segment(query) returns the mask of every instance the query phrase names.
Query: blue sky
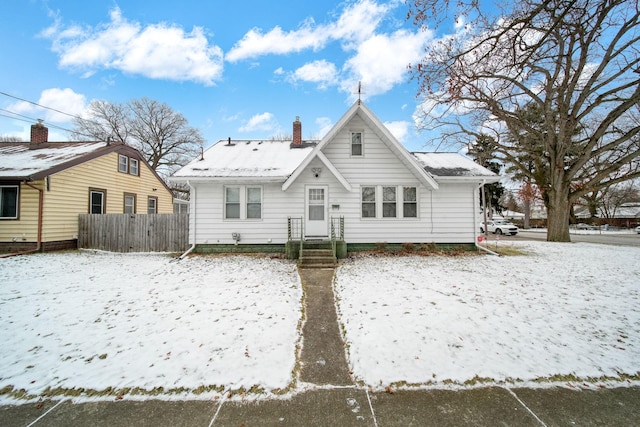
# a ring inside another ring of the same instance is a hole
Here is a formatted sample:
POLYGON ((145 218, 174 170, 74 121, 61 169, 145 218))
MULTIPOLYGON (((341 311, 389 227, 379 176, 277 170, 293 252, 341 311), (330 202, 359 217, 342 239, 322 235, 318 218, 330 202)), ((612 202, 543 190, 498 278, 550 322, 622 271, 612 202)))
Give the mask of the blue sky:
MULTIPOLYGON (((412 151, 424 150, 427 136, 416 133, 412 117, 418 104, 416 83, 409 80, 407 65, 419 61, 425 45, 433 40, 433 32, 420 30, 405 20, 407 7, 402 0, 351 0, 340 2, 295 0, 224 2, 191 1, 163 2, 143 0, 98 0, 79 3, 75 0, 23 0, 5 3, 0 21, 0 51, 4 60, 0 72, 0 91, 11 96, 0 95, 0 135, 16 135, 28 140, 29 118, 40 118, 50 125, 50 140, 68 140, 68 134, 51 126, 72 129, 70 117, 20 101, 14 97, 30 101, 74 115, 82 115, 90 100, 99 99, 120 103, 135 98, 146 97, 166 103, 186 117, 191 125, 199 129, 209 144, 228 137, 240 139, 264 138, 291 133, 291 123, 299 115, 303 125, 303 138, 320 138, 341 116, 355 100, 358 81, 362 81, 363 100, 400 141, 412 151)), ((456 30, 443 26, 441 32, 456 30)))

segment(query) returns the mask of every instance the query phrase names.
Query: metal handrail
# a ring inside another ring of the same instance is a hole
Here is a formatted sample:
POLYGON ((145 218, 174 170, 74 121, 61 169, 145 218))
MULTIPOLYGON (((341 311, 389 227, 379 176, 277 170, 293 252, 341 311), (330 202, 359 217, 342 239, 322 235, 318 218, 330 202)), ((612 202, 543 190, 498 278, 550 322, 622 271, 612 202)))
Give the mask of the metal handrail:
POLYGON ((343 215, 338 217, 330 217, 330 234, 333 254, 335 259, 337 258, 336 249, 336 240, 344 240, 344 219, 343 215), (336 222, 339 223, 336 228, 336 222), (338 230, 335 229, 338 228, 338 230))
POLYGON ((288 217, 287 224, 287 237, 289 242, 295 240, 299 240, 300 243, 299 254, 300 259, 302 257, 303 243, 304 239, 303 238, 304 220, 303 217, 288 217))
POLYGON ((299 259, 301 260, 303 256, 303 241, 304 243, 303 234, 303 229, 304 219, 302 216, 300 219, 300 229, 299 233, 300 237, 299 259))

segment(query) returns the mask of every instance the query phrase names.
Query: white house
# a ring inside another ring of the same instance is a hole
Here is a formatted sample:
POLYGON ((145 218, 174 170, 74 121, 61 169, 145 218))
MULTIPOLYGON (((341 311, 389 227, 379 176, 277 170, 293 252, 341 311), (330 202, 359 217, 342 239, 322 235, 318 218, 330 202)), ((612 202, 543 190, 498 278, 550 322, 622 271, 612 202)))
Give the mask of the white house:
POLYGON ((293 140, 221 140, 172 176, 170 180, 188 184, 191 190, 190 209, 190 241, 197 251, 233 249, 230 245, 282 248, 290 242, 335 238, 344 242, 351 248, 365 247, 382 242, 389 244, 474 244, 477 236, 477 219, 479 210, 478 189, 482 184, 498 181, 500 177, 458 153, 409 153, 396 139, 374 114, 358 100, 342 117, 321 141, 303 141, 299 118, 293 123, 293 140))

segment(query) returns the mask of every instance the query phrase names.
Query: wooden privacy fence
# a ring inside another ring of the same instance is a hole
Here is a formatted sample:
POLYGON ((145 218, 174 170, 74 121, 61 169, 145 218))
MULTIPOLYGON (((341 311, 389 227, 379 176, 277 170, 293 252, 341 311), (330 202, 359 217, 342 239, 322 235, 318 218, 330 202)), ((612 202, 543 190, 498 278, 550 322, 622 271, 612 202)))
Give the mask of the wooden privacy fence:
POLYGON ((80 214, 78 224, 78 248, 95 249, 117 252, 182 252, 188 248, 188 214, 80 214))

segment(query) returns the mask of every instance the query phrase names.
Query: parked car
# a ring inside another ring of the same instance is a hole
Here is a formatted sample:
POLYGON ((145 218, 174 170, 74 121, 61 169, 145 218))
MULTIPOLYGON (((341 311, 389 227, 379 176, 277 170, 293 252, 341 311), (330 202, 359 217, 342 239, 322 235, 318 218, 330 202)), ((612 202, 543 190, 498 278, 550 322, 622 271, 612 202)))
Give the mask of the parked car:
MULTIPOLYGON (((517 226, 506 220, 502 219, 495 219, 493 220, 488 220, 486 223, 486 229, 488 232, 500 235, 500 234, 511 235, 516 235, 519 230, 517 226)), ((483 233, 485 232, 485 228, 484 221, 480 223, 480 232, 483 233)))
POLYGON ((640 234, 640 226, 638 226, 635 228, 635 232, 638 234, 640 234))

